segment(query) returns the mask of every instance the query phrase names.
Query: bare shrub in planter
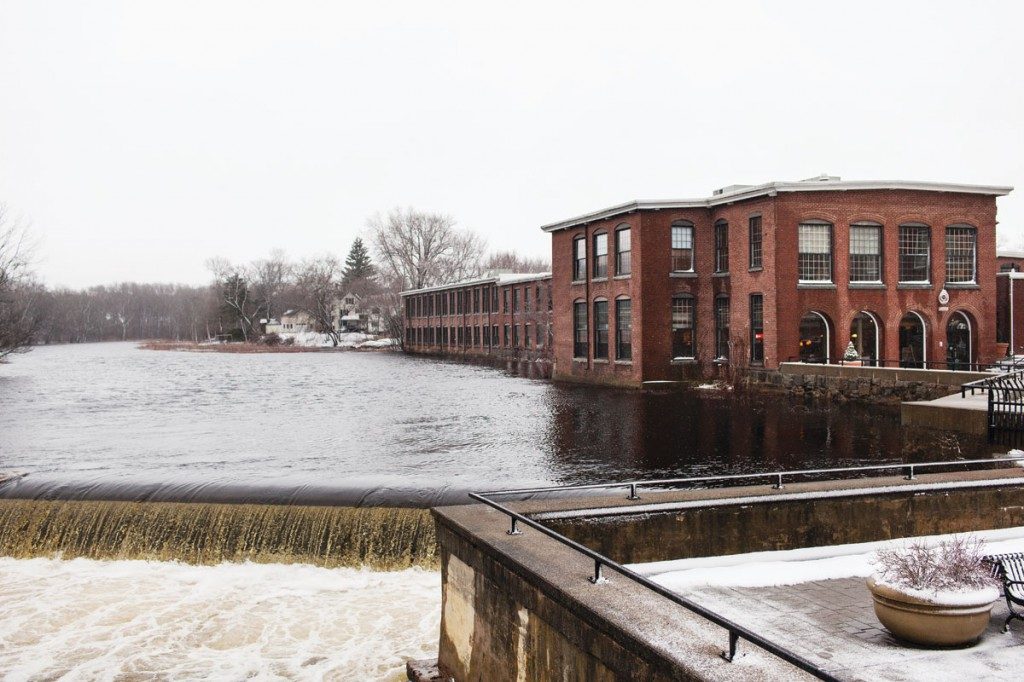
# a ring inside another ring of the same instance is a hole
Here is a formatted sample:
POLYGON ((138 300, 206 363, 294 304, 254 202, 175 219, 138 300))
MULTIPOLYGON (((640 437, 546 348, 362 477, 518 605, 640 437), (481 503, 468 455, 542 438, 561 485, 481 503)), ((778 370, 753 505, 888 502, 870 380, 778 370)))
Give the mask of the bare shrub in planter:
POLYGON ((972 536, 958 536, 930 547, 919 542, 903 547, 885 548, 877 552, 875 564, 876 573, 866 582, 873 597, 875 613, 881 623, 898 638, 926 646, 958 646, 976 641, 988 625, 992 608, 999 595, 996 581, 986 569, 983 559, 984 542, 972 536))

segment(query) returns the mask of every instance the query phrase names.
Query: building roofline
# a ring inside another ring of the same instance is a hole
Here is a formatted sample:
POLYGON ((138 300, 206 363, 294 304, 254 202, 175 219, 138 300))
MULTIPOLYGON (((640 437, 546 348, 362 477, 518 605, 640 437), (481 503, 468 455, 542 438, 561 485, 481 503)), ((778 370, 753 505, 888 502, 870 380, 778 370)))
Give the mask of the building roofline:
POLYGON ((1016 250, 998 250, 996 254, 997 258, 1015 258, 1019 259, 1024 258, 1024 251, 1016 250))
POLYGON ((499 285, 514 284, 552 278, 552 272, 538 273, 505 274, 439 285, 417 289, 401 291, 399 295, 403 297, 410 295, 428 293, 439 291, 494 283, 499 285))
POLYGON ((922 191, 1005 196, 1014 190, 1012 186, 981 185, 912 181, 850 181, 813 179, 799 182, 771 182, 756 186, 744 187, 703 198, 670 200, 635 200, 542 226, 543 231, 552 232, 641 210, 653 210, 687 208, 707 208, 767 196, 771 197, 781 192, 896 190, 922 191))

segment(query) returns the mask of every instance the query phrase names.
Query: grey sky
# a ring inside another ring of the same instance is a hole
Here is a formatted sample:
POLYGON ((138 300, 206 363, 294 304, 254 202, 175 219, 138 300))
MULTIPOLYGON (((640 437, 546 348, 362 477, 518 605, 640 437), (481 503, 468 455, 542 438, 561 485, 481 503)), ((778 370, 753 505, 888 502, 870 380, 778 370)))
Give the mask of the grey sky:
POLYGON ((448 213, 485 236, 492 247, 546 256, 550 244, 538 225, 627 200, 703 196, 721 185, 804 178, 824 172, 850 179, 931 180, 1015 185, 1021 189, 999 201, 1001 229, 1017 244, 1024 229, 1024 61, 1018 35, 1024 14, 1020 2, 748 3, 465 3, 53 2, 0 0, 0 201, 31 219, 41 241, 39 270, 49 284, 83 286, 120 280, 205 282, 207 256, 253 259, 278 246, 297 258, 329 250, 343 255, 370 215, 400 205, 448 213))

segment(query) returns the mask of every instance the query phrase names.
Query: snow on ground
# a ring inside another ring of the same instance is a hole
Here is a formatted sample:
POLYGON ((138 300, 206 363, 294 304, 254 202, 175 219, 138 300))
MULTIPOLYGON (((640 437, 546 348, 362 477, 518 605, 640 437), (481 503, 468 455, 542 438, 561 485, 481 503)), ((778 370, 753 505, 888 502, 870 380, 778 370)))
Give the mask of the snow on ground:
MULTIPOLYGON (((873 572, 872 563, 875 551, 884 546, 900 546, 915 541, 921 541, 929 545, 954 537, 952 534, 874 542, 700 558, 664 561, 629 565, 631 569, 673 590, 679 591, 702 586, 762 587, 789 585, 820 580, 870 576, 873 572)), ((989 554, 1024 552, 1024 526, 1006 529, 981 531, 972 534, 985 541, 984 553, 989 554)))
POLYGON ((219 679, 404 680, 404 660, 436 656, 440 614, 440 574, 419 568, 393 572, 276 564, 229 564, 197 566, 166 562, 0 558, 0 676, 7 680, 50 679, 219 679))
MULTIPOLYGON (((397 345, 397 341, 389 338, 379 339, 373 335, 356 332, 338 334, 339 341, 337 348, 382 348, 397 345)), ((304 347, 328 348, 335 347, 329 334, 310 332, 300 332, 293 334, 281 334, 283 339, 294 339, 294 345, 304 347)))

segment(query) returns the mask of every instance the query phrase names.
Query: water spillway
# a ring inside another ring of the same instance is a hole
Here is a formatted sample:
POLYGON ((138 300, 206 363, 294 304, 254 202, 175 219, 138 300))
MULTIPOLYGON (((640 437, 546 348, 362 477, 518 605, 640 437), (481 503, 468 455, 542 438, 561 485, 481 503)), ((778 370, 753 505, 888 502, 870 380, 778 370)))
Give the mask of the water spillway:
POLYGON ((68 558, 173 560, 197 564, 248 561, 267 563, 307 563, 325 567, 360 566, 391 570, 417 566, 434 566, 437 562, 433 522, 427 509, 253 504, 55 500, 5 500, 0 500, 0 555, 18 558, 57 556, 68 558))

